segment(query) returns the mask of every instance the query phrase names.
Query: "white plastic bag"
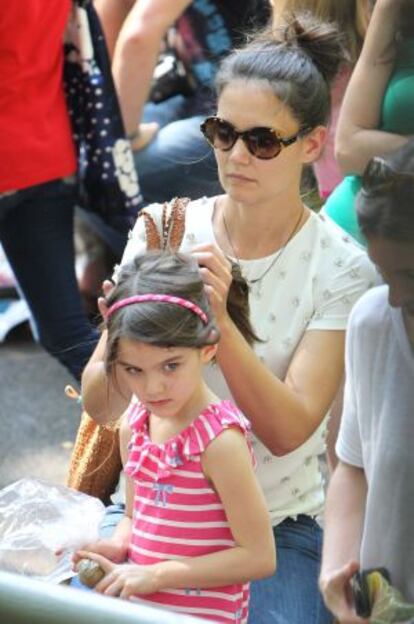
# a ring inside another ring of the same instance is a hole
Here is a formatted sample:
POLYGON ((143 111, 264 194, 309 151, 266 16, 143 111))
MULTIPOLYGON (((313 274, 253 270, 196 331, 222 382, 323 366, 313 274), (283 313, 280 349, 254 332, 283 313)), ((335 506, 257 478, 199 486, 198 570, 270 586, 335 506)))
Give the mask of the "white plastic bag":
POLYGON ((72 552, 87 543, 98 539, 98 527, 106 508, 100 500, 63 486, 36 479, 22 479, 0 490, 0 569, 55 583, 59 583, 74 576, 70 560, 72 552), (57 550, 63 551, 59 557, 55 554, 57 550))

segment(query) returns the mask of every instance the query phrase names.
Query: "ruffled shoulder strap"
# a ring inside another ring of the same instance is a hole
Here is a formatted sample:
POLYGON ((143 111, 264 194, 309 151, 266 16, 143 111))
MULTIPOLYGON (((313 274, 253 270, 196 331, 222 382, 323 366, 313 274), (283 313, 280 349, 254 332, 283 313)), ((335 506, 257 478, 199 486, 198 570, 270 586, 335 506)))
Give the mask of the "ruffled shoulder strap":
POLYGON ((126 416, 128 424, 134 433, 140 432, 148 420, 148 412, 146 408, 138 401, 132 400, 127 410, 126 416))
POLYGON ((230 401, 226 400, 216 404, 211 404, 204 410, 200 414, 188 429, 183 451, 187 457, 202 454, 212 440, 213 440, 225 430, 231 427, 236 427, 240 429, 245 436, 250 448, 249 435, 251 427, 249 422, 235 405, 230 401))

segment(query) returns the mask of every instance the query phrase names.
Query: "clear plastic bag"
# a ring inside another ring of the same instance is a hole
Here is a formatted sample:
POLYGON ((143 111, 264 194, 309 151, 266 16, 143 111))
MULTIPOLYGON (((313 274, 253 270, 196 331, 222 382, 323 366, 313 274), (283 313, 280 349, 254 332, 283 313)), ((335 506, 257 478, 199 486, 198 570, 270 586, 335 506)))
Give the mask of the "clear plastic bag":
POLYGON ((60 485, 37 479, 22 479, 0 490, 0 569, 53 583, 59 583, 74 576, 70 560, 72 552, 87 543, 98 539, 98 527, 106 508, 100 500, 60 485), (54 553, 58 550, 63 552, 58 556, 54 553))

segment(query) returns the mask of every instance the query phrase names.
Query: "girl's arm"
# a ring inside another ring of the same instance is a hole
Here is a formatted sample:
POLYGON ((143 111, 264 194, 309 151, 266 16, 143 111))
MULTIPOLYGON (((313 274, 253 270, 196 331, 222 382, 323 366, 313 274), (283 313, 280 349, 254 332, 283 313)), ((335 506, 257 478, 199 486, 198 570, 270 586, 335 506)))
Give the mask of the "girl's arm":
POLYGON ((237 583, 241 583, 271 575, 275 569, 276 562, 275 545, 269 517, 263 495, 255 477, 251 458, 244 435, 238 429, 232 428, 225 431, 208 446, 202 458, 204 472, 212 482, 223 504, 236 545, 225 550, 206 555, 162 562, 146 566, 131 564, 117 566, 98 554, 93 553, 89 556, 105 570, 106 575, 95 588, 98 592, 127 599, 132 595, 153 593, 167 589, 176 589, 192 587, 212 588, 237 583))
MULTIPOLYGON (((126 483, 126 501, 125 514, 116 527, 111 537, 101 539, 94 543, 85 545, 82 549, 76 552, 72 558, 75 565, 81 558, 91 558, 90 555, 95 554, 101 555, 110 561, 116 563, 123 563, 127 558, 127 553, 131 537, 132 523, 132 516, 134 496, 134 486, 131 478, 125 475, 126 483)), ((131 430, 127 421, 126 417, 124 417, 121 424, 119 432, 120 440, 120 449, 123 466, 126 464, 128 457, 128 446, 131 435, 131 430)))
POLYGON ((250 453, 244 436, 237 428, 229 428, 217 437, 207 448, 202 457, 203 472, 212 482, 223 504, 236 545, 232 548, 204 556, 160 563, 154 566, 155 580, 157 589, 197 587, 217 587, 235 583, 241 583, 271 575, 276 569, 276 557, 274 540, 269 516, 264 498, 255 476, 250 453))
POLYGON ((84 408, 90 417, 100 424, 105 424, 109 422, 117 420, 126 411, 131 399, 131 394, 128 389, 121 387, 120 383, 114 383, 114 379, 106 374, 104 361, 107 339, 107 331, 104 330, 96 347, 82 374, 81 387, 82 400, 84 408))
POLYGON ((398 14, 401 0, 377 0, 371 19, 360 57, 356 65, 345 94, 337 129, 335 150, 337 159, 344 174, 362 174, 368 162, 372 157, 392 152, 406 143, 409 138, 377 129, 380 121, 381 107, 384 94, 395 62, 395 50, 394 41, 398 14))

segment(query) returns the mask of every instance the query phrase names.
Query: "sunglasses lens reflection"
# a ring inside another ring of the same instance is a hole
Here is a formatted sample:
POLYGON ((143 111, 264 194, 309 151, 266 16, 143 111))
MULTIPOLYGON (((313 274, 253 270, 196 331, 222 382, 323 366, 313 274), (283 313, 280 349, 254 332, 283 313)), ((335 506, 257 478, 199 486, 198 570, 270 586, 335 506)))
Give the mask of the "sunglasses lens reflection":
POLYGON ((248 135, 247 139, 249 151, 254 155, 262 159, 270 159, 275 157, 281 152, 281 144, 276 135, 268 129, 253 129, 248 135))
POLYGON ((214 118, 209 118, 204 125, 204 133, 209 142, 217 149, 221 149, 226 151, 232 148, 237 139, 237 134, 230 124, 227 123, 214 118))

